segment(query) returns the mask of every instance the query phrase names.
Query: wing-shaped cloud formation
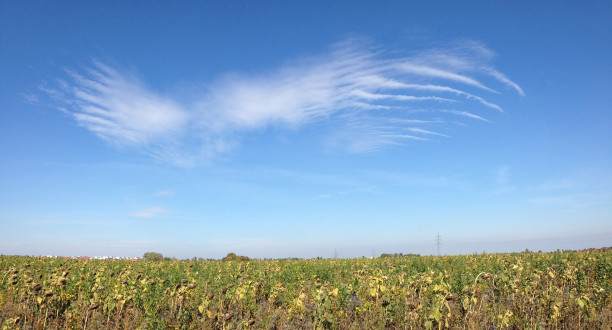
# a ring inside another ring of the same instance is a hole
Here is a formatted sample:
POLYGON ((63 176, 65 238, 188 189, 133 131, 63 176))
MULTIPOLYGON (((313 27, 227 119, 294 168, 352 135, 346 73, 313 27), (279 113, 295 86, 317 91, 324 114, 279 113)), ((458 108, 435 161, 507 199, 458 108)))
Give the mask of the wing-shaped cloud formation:
POLYGON ((142 82, 125 74, 121 74, 115 70, 99 62, 95 61, 92 69, 87 71, 86 75, 70 72, 73 79, 73 85, 69 87, 68 102, 72 105, 73 115, 78 122, 101 138, 110 142, 122 145, 144 145, 163 140, 167 136, 180 131, 185 124, 189 114, 178 104, 169 98, 160 95, 146 88, 142 82))
POLYGON ((480 44, 469 40, 451 48, 421 51, 407 57, 389 57, 358 40, 349 40, 334 46, 330 52, 317 57, 307 58, 287 64, 274 71, 255 75, 228 74, 216 79, 190 105, 148 88, 141 80, 96 61, 84 72, 69 71, 70 80, 60 82, 60 88, 47 93, 64 103, 58 106, 73 116, 79 124, 106 141, 118 146, 138 148, 159 159, 183 165, 195 164, 232 148, 243 133, 272 126, 289 126, 293 128, 322 123, 336 127, 330 131, 329 140, 339 142, 348 152, 370 152, 387 146, 400 144, 406 140, 427 140, 433 137, 448 137, 435 129, 443 129, 447 123, 473 119, 488 121, 480 112, 491 110, 502 112, 502 108, 482 95, 497 96, 500 92, 489 85, 496 84, 524 95, 521 87, 490 65, 494 53, 480 44))

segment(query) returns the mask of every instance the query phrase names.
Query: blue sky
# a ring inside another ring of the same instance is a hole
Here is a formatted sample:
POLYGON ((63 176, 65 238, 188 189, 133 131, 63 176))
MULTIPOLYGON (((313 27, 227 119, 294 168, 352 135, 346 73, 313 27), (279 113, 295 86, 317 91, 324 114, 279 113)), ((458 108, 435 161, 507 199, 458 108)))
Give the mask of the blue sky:
POLYGON ((612 6, 609 1, 572 2, 320 1, 90 2, 4 1, 0 5, 0 253, 35 255, 97 255, 140 256, 149 250, 180 258, 219 258, 231 251, 253 257, 356 257, 398 252, 436 254, 435 236, 440 232, 444 254, 590 248, 612 245, 612 6))

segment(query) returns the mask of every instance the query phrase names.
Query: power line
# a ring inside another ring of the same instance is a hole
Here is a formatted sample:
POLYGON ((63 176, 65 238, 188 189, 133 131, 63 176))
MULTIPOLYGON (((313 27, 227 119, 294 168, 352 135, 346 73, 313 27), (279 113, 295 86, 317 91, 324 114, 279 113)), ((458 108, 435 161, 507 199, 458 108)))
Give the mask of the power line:
POLYGON ((438 233, 436 236, 437 255, 440 256, 441 252, 441 242, 442 242, 440 234, 438 233))

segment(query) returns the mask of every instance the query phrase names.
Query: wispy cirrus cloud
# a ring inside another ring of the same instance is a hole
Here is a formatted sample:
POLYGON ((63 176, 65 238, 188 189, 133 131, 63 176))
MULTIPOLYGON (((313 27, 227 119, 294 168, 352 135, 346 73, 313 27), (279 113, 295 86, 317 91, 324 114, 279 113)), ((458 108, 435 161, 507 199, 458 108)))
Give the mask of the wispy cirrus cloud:
POLYGON ((169 210, 159 207, 153 207, 149 208, 136 211, 130 213, 130 216, 138 218, 155 218, 169 213, 169 210))
POLYGON ((612 176, 608 167, 590 167, 581 169, 573 173, 565 173, 564 175, 549 178, 531 188, 535 195, 527 201, 530 203, 541 206, 550 206, 557 210, 564 212, 586 210, 598 215, 609 218, 612 211, 612 176))
POLYGON ((519 189, 511 183, 511 170, 510 172, 511 166, 504 165, 497 168, 494 172, 494 181, 495 187, 493 191, 493 195, 503 195, 508 194, 514 192, 519 189))
POLYGON ((46 88, 47 94, 60 102, 57 107, 67 112, 82 126, 111 144, 140 150, 158 159, 184 165, 193 165, 233 148, 240 142, 240 137, 250 131, 274 127, 298 128, 323 123, 329 127, 329 141, 341 145, 348 152, 370 152, 386 147, 404 144, 406 140, 423 141, 433 138, 448 138, 448 134, 441 132, 454 122, 464 120, 487 121, 488 110, 503 111, 502 107, 487 99, 500 93, 494 86, 512 89, 520 95, 525 95, 521 87, 492 66, 493 52, 478 42, 465 41, 449 48, 420 51, 406 57, 390 57, 359 40, 349 40, 336 45, 326 54, 294 61, 269 72, 258 74, 227 74, 213 80, 191 103, 181 102, 171 95, 165 95, 150 88, 140 79, 97 61, 90 68, 80 71, 67 71, 70 78, 59 82, 57 89, 46 88))
POLYGON ((65 99, 72 108, 72 114, 79 124, 91 131, 101 138, 118 145, 138 146, 157 143, 166 139, 170 135, 181 130, 189 117, 187 112, 178 103, 151 90, 136 78, 118 71, 95 60, 93 67, 84 73, 69 72, 74 84, 65 86, 64 90, 67 94, 65 99))
POLYGON ((160 198, 161 197, 166 197, 175 195, 175 191, 173 190, 160 190, 153 194, 152 197, 160 198))

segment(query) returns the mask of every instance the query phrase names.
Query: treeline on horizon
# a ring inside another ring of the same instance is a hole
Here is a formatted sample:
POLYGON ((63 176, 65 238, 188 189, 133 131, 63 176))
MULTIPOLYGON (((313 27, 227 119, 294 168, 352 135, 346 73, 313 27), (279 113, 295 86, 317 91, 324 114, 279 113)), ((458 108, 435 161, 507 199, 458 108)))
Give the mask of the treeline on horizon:
MULTIPOLYGON (((220 259, 195 257, 188 259, 181 259, 187 261, 241 261, 260 260, 259 258, 249 258, 248 256, 238 255, 234 252, 230 252, 224 257, 220 259)), ((612 247, 603 247, 601 248, 591 248, 579 250, 562 250, 558 249, 557 251, 545 252, 541 251, 535 252, 528 249, 518 253, 543 253, 566 252, 585 252, 589 251, 596 252, 604 252, 612 250, 612 247)), ((154 252, 145 252, 142 259, 154 261, 175 261, 179 259, 172 257, 164 257, 162 253, 154 252)), ((401 253, 382 253, 376 258, 391 258, 414 257, 420 257, 420 254, 410 253, 405 254, 400 252, 401 253)), ((323 257, 307 258, 288 257, 286 258, 263 258, 262 260, 290 260, 313 259, 324 259, 323 257)), ((341 258, 344 259, 354 259, 367 258, 363 256, 359 258, 341 258)), ((506 253, 493 253, 496 254, 510 254, 518 252, 510 252, 506 253)), ((338 257, 333 257, 332 259, 338 259, 338 257)), ((487 254, 485 251, 481 254, 487 254)))
MULTIPOLYGON (((233 261, 282 260, 325 259, 360 259, 369 258, 364 256, 360 257, 346 258, 332 257, 328 258, 324 258, 320 256, 312 258, 287 257, 283 258, 251 258, 247 256, 239 255, 233 252, 229 252, 226 256, 220 259, 210 258, 194 257, 190 259, 186 258, 181 259, 174 257, 165 257, 162 253, 156 252, 145 252, 140 259, 151 261, 197 261, 233 261)), ((609 247, 591 248, 575 250, 567 249, 558 249, 555 251, 544 252, 540 250, 536 252, 526 249, 520 252, 498 252, 488 253, 484 251, 481 253, 473 253, 470 255, 483 254, 503 254, 526 253, 544 253, 567 252, 606 252, 612 250, 612 246, 609 247)), ((412 253, 403 253, 382 253, 378 256, 373 258, 391 258, 414 257, 419 257, 423 255, 412 253)), ((44 257, 46 256, 24 255, 28 257, 44 257)), ((65 258, 90 258, 88 257, 64 257, 65 258)), ((0 256, 12 256, 9 254, 4 254, 0 253, 0 256)), ((434 255, 425 255, 426 256, 436 256, 434 255)), ((454 256, 452 255, 443 255, 446 256, 454 256)), ((12 255, 16 257, 20 255, 12 255)), ((460 255, 467 255, 465 254, 457 254, 460 255)), ((58 256, 58 258, 63 258, 58 256)))

